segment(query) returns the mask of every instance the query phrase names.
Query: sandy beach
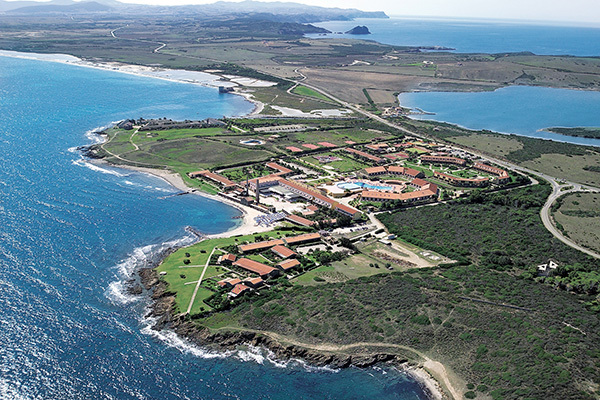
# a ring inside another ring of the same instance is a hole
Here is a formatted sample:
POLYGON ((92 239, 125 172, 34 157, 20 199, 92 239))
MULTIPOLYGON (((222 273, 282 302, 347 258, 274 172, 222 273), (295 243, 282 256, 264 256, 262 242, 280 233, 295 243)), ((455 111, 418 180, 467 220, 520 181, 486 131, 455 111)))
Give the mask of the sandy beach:
MULTIPOLYGON (((255 217, 264 214, 257 210, 232 201, 220 196, 208 194, 197 190, 189 193, 192 194, 202 196, 228 205, 236 208, 244 214, 240 226, 226 232, 207 236, 210 238, 229 237, 239 235, 245 235, 265 232, 273 230, 273 227, 257 226, 254 220, 255 217)), ((185 183, 180 175, 171 171, 150 168, 138 167, 126 165, 114 165, 102 160, 91 160, 87 162, 92 162, 98 164, 110 165, 112 167, 121 168, 153 175, 165 181, 174 187, 182 191, 189 191, 192 189, 185 183)))
MULTIPOLYGON (((53 54, 31 53, 18 52, 5 50, 0 50, 0 56, 15 58, 52 62, 116 72, 132 75, 152 78, 181 83, 198 85, 216 89, 220 86, 227 87, 234 87, 238 89, 230 94, 241 96, 255 105, 254 109, 249 115, 258 115, 264 108, 264 104, 254 99, 250 93, 246 93, 242 91, 245 86, 252 87, 261 86, 255 82, 237 79, 233 82, 228 80, 222 80, 221 76, 215 74, 197 71, 176 70, 158 67, 152 67, 114 62, 105 62, 87 61, 71 55, 65 54, 53 54)), ((265 85, 262 86, 271 86, 271 84, 265 85)))

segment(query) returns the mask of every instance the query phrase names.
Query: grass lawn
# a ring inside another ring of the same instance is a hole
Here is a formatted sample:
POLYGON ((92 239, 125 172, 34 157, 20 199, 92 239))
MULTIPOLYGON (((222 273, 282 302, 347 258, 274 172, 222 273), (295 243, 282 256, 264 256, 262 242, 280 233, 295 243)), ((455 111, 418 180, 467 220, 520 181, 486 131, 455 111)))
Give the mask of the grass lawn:
POLYGON ((359 170, 368 167, 368 165, 356 160, 349 158, 344 155, 340 151, 332 152, 321 153, 316 156, 332 156, 337 157, 343 160, 322 164, 316 159, 312 156, 307 156, 302 158, 303 161, 314 165, 320 167, 328 166, 333 167, 336 171, 341 172, 347 172, 359 170))
POLYGON ((301 285, 306 286, 312 286, 327 283, 326 281, 315 281, 314 278, 317 277, 324 279, 323 275, 328 273, 335 272, 335 270, 332 266, 324 265, 316 268, 301 275, 292 281, 301 285))
POLYGON ((292 90, 292 94, 293 93, 304 96, 313 97, 321 100, 333 102, 333 100, 332 100, 326 96, 312 89, 302 85, 298 85, 292 90))

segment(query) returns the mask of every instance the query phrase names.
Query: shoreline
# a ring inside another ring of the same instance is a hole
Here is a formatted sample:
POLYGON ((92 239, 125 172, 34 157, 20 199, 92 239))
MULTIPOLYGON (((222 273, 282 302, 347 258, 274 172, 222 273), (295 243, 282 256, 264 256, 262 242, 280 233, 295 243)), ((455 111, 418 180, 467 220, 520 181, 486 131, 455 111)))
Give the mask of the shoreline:
MULTIPOLYGON (((5 57, 58 63, 62 64, 115 72, 141 77, 158 79, 176 83, 196 85, 213 89, 218 89, 219 86, 239 88, 241 90, 246 86, 235 82, 227 81, 221 81, 221 76, 201 71, 195 71, 171 69, 157 66, 153 67, 116 62, 102 61, 88 61, 72 55, 56 53, 30 53, 13 51, 0 49, 0 57, 5 57)), ((251 94, 243 91, 234 91, 227 94, 239 95, 254 105, 254 109, 249 113, 243 116, 254 116, 261 113, 265 105, 261 102, 253 98, 251 94)))
POLYGON ((154 267, 139 269, 140 282, 152 301, 146 318, 153 318, 155 322, 151 329, 158 331, 169 330, 193 344, 202 347, 214 350, 228 352, 234 351, 246 346, 254 346, 262 348, 272 353, 275 359, 283 361, 300 360, 316 367, 326 367, 336 369, 342 369, 351 367, 366 368, 385 363, 395 368, 398 372, 406 374, 421 386, 428 399, 435 400, 454 399, 443 390, 439 381, 428 370, 427 364, 432 360, 421 362, 412 361, 404 357, 388 352, 360 351, 348 353, 336 351, 327 351, 311 349, 294 343, 287 343, 284 337, 273 337, 267 333, 243 329, 236 331, 226 330, 213 332, 208 328, 198 326, 192 320, 181 315, 173 315, 172 310, 175 303, 175 296, 168 291, 168 285, 159 279, 154 267))
MULTIPOLYGON (((212 346, 220 350, 229 350, 244 345, 253 344, 272 352, 280 359, 300 359, 312 365, 339 368, 355 367, 364 368, 385 362, 391 362, 393 366, 419 383, 428 397, 435 400, 448 398, 438 381, 421 365, 415 365, 393 354, 373 353, 350 356, 342 354, 317 352, 294 345, 286 346, 272 339, 248 331, 211 334, 207 329, 203 331, 191 323, 171 314, 171 309, 174 299, 172 295, 167 292, 165 284, 159 281, 155 269, 169 253, 164 253, 154 266, 136 271, 145 292, 134 293, 131 279, 128 283, 130 294, 150 297, 149 313, 144 318, 158 318, 152 329, 159 330, 168 329, 197 345, 204 346, 212 346), (198 340, 203 336, 206 340, 198 340)), ((105 160, 83 157, 84 161, 92 164, 108 166, 151 175, 164 181, 176 189, 217 201, 237 209, 244 215, 240 225, 228 231, 219 234, 207 235, 207 238, 229 237, 269 231, 274 228, 254 225, 254 216, 262 214, 257 210, 231 201, 222 197, 202 192, 189 187, 178 174, 171 171, 111 163, 105 160)), ((28 53, 0 50, 0 56, 51 62, 123 73, 136 76, 160 79, 173 82, 198 85, 213 88, 224 85, 215 85, 218 76, 206 73, 200 73, 215 78, 210 81, 193 81, 160 76, 150 73, 154 71, 168 72, 181 71, 119 63, 96 62, 86 61, 71 55, 28 53)), ((250 93, 234 92, 255 105, 254 111, 244 116, 256 116, 264 109, 265 104, 254 99, 250 93)), ((230 86, 242 87, 236 83, 230 86)), ((83 148, 92 145, 87 143, 83 148)))
POLYGON ((120 168, 136 172, 148 174, 158 178, 166 182, 176 189, 187 192, 192 195, 197 195, 215 201, 222 203, 239 210, 243 215, 242 221, 240 225, 230 230, 217 234, 205 235, 209 239, 228 237, 271 231, 273 227, 257 226, 254 223, 254 218, 262 213, 257 210, 232 201, 222 197, 195 190, 187 185, 183 180, 180 175, 169 170, 163 170, 119 164, 114 164, 102 159, 86 159, 87 162, 100 165, 107 165, 114 168, 120 168))

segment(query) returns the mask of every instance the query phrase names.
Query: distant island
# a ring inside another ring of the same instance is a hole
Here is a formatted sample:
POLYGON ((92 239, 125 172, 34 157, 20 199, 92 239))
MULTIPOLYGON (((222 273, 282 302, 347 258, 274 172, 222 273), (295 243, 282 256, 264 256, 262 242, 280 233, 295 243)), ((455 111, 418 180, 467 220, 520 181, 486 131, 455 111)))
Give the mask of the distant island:
POLYGON ((359 35, 366 35, 371 34, 367 26, 357 26, 353 28, 352 29, 345 32, 346 34, 359 35))

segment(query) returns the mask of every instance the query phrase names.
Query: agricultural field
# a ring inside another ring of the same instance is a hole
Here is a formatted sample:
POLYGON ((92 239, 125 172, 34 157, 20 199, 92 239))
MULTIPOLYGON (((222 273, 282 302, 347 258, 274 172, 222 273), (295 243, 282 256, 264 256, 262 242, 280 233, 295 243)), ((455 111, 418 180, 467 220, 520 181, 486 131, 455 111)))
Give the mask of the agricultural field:
POLYGON ((566 235, 577 243, 596 251, 600 251, 600 194, 596 193, 579 193, 566 195, 558 200, 559 208, 552 214, 557 224, 566 235))
POLYGON ((333 100, 332 100, 326 96, 312 89, 302 85, 298 85, 291 91, 294 93, 303 96, 317 98, 317 99, 329 102, 333 102, 333 100))

